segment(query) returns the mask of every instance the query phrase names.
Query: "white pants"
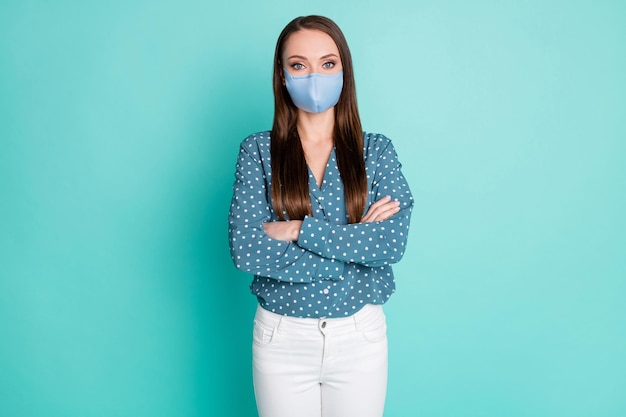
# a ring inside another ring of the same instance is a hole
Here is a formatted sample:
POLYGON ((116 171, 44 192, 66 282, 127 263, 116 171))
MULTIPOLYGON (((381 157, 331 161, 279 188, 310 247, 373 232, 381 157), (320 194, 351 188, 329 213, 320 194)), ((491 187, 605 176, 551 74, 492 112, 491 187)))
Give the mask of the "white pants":
POLYGON ((259 417, 381 417, 383 413, 387 382, 387 341, 385 316, 381 305, 367 305, 351 317, 326 319, 296 318, 279 315, 258 307, 255 317, 253 340, 253 381, 259 417))

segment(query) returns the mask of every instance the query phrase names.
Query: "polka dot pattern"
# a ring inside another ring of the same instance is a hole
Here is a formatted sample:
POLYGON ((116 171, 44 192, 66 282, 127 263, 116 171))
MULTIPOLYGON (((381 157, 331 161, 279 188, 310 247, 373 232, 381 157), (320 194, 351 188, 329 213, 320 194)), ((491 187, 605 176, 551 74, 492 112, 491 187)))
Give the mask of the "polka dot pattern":
POLYGON ((254 275, 250 289, 264 308, 275 313, 299 317, 344 317, 354 314, 367 303, 384 304, 396 289, 391 265, 401 259, 405 251, 413 199, 391 141, 383 135, 364 133, 364 153, 368 186, 368 207, 382 197, 389 196, 400 202, 400 211, 386 221, 368 223, 348 224, 342 184, 333 148, 326 168, 321 187, 317 186, 314 176, 309 169, 309 187, 313 214, 304 218, 298 242, 287 242, 273 239, 264 233, 263 222, 279 220, 272 207, 270 194, 271 178, 270 132, 260 132, 250 136, 241 143, 236 169, 229 218, 229 233, 231 256, 236 267, 254 275))

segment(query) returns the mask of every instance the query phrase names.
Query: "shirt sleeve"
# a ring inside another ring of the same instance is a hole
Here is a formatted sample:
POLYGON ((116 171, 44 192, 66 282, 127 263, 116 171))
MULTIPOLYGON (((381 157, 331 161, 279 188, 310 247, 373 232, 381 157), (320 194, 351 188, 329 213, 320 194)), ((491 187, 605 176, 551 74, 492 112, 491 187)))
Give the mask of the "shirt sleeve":
POLYGON ((407 182, 401 171, 401 166, 393 145, 389 141, 387 145, 378 156, 370 193, 373 197, 370 204, 387 195, 400 202, 400 211, 390 218, 384 221, 341 225, 332 223, 312 217, 305 217, 298 241, 298 245, 320 256, 344 262, 360 264, 371 267, 382 266, 398 262, 403 256, 407 240, 411 213, 414 202, 407 182))
POLYGON ((293 242, 288 242, 271 238, 264 232, 263 223, 272 220, 270 201, 268 197, 269 187, 257 143, 253 141, 245 141, 241 145, 236 167, 233 195, 229 216, 229 238, 231 257, 237 268, 249 273, 282 281, 303 282, 314 282, 322 279, 341 280, 345 265, 341 260, 329 259, 320 254, 309 251, 293 242))

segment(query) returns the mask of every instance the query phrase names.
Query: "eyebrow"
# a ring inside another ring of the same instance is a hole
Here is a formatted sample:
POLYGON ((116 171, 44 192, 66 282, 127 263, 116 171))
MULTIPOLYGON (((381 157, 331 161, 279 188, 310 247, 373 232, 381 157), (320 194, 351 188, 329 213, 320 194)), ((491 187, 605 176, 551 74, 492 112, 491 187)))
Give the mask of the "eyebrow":
MULTIPOLYGON (((320 57, 320 60, 326 59, 332 57, 338 58, 337 54, 331 53, 320 57)), ((293 55, 287 58, 290 59, 294 59, 309 60, 305 57, 300 55, 293 55)))

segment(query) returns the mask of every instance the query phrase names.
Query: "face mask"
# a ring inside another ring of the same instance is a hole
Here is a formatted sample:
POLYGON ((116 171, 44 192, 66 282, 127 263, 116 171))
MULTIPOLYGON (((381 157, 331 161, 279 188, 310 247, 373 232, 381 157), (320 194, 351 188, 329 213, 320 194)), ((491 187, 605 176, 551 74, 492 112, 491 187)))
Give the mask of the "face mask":
POLYGON ((313 113, 320 113, 336 105, 339 100, 343 85, 343 72, 331 75, 313 73, 303 76, 293 76, 284 68, 284 72, 286 83, 286 87, 294 104, 299 108, 305 111, 313 113))

